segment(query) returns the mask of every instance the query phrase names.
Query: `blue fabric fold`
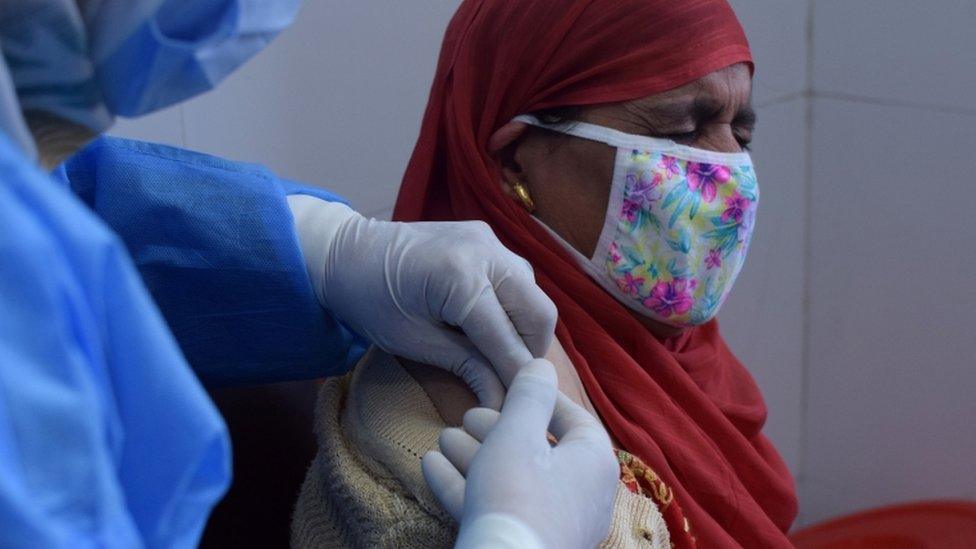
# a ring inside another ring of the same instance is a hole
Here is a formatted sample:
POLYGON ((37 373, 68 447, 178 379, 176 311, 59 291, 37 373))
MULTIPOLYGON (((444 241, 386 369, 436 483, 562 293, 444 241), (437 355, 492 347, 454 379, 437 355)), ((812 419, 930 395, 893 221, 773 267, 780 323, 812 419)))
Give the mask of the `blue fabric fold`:
POLYGON ((224 423, 185 360, 120 240, 76 198, 38 169, 0 131, 0 315, 0 545, 15 547, 195 547, 211 509, 228 487, 231 471, 229 441, 224 423))

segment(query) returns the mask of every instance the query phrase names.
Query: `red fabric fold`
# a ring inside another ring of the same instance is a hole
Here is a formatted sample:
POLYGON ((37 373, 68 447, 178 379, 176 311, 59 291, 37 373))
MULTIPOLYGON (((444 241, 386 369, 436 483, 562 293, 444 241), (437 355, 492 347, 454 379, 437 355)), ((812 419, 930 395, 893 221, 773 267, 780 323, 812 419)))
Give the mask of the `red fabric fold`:
POLYGON ((447 29, 421 133, 403 181, 393 217, 402 220, 485 220, 504 244, 533 264, 538 282, 560 310, 557 334, 608 429, 627 451, 639 457, 671 487, 701 546, 789 547, 785 533, 796 516, 797 504, 792 478, 775 449, 761 433, 767 409, 751 376, 725 345, 715 321, 660 343, 622 306, 580 270, 570 256, 513 201, 502 192, 499 168, 486 149, 489 136, 515 116, 549 107, 598 104, 639 98, 679 87, 731 64, 752 61, 746 37, 730 6, 723 0, 468 0, 463 2, 447 29))

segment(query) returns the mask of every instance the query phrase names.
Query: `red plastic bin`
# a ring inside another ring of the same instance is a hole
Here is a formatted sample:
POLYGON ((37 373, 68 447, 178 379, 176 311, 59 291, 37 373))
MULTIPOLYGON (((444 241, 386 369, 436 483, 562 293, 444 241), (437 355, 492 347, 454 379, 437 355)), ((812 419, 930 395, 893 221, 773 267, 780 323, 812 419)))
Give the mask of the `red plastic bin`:
POLYGON ((791 541, 800 549, 976 549, 976 502, 966 501, 927 501, 890 506, 861 512, 827 521, 801 530, 791 535, 791 541))

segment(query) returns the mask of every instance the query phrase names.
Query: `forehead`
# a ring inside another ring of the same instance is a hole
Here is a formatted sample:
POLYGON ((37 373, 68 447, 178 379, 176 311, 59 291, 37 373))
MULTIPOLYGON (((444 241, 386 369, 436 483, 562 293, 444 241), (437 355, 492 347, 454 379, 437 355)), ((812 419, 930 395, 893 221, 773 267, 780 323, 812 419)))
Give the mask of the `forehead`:
POLYGON ((718 111, 724 111, 733 115, 742 108, 750 104, 752 85, 752 79, 748 65, 740 63, 713 72, 693 82, 674 89, 626 102, 628 106, 636 109, 658 107, 663 105, 686 106, 690 108, 696 105, 718 111))
POLYGON ((755 115, 751 105, 752 78, 748 65, 741 63, 718 70, 681 87, 629 101, 592 106, 584 109, 580 116, 580 120, 609 126, 629 133, 679 133, 693 130, 697 124, 704 122, 735 123, 740 126, 748 128, 754 124, 755 115))

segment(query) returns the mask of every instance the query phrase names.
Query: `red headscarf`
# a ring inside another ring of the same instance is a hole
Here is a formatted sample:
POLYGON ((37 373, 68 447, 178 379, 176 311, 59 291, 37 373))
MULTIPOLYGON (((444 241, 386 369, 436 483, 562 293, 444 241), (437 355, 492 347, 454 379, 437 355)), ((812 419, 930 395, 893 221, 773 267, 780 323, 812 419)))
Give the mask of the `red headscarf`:
POLYGON ((538 283, 559 308, 558 338, 574 363, 589 396, 611 433, 624 447, 656 471, 672 489, 701 546, 712 547, 742 545, 748 547, 789 546, 784 534, 796 515, 797 505, 792 479, 777 452, 760 432, 766 416, 765 404, 751 376, 727 348, 714 322, 688 331, 666 343, 659 342, 624 307, 589 278, 560 246, 502 191, 499 167, 486 150, 490 135, 517 115, 552 107, 625 101, 673 89, 740 61, 751 63, 750 51, 741 26, 725 0, 465 0, 448 27, 421 132, 396 204, 395 217, 401 220, 485 220, 504 244, 533 263, 538 283))

